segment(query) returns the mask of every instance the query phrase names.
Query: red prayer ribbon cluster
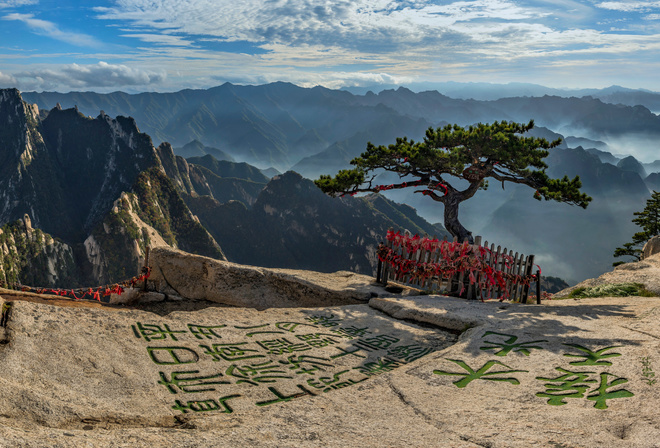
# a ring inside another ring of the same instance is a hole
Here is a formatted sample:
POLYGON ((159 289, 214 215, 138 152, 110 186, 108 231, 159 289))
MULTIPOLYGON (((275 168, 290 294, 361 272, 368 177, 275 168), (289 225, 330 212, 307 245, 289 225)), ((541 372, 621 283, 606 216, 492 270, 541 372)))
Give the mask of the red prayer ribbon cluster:
MULTIPOLYGON (((506 284, 529 286, 530 282, 536 279, 536 275, 518 275, 496 269, 490 264, 497 266, 496 261, 508 268, 513 264, 514 259, 506 254, 495 254, 487 248, 463 243, 446 241, 417 236, 410 236, 389 230, 386 237, 392 244, 391 248, 380 244, 378 251, 378 256, 381 262, 389 264, 398 275, 409 275, 413 278, 423 280, 433 277, 441 277, 450 278, 462 273, 466 276, 471 285, 476 285, 479 290, 483 291, 499 288, 502 293, 500 300, 507 299, 510 294, 506 284), (422 262, 408 258, 420 250, 424 250, 431 253, 440 252, 439 262, 422 262), (397 254, 399 246, 406 251, 408 257, 397 254), (500 259, 490 261, 496 256, 500 259)), ((464 292, 465 286, 461 287, 460 295, 464 292)))
POLYGON ((101 302, 101 296, 109 296, 112 294, 122 294, 126 287, 133 287, 137 284, 147 280, 151 272, 151 267, 143 267, 141 275, 119 283, 112 285, 101 286, 92 288, 72 289, 65 289, 43 288, 27 286, 20 286, 20 290, 24 292, 31 292, 41 294, 55 294, 53 295, 72 297, 76 300, 80 300, 88 296, 93 299, 101 302))

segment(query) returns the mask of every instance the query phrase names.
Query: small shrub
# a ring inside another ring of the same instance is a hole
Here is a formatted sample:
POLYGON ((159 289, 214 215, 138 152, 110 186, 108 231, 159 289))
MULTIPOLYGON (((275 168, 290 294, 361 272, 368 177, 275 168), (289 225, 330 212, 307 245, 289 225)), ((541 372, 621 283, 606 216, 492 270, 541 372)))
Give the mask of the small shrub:
POLYGON ((592 287, 580 287, 573 290, 567 298, 583 298, 606 297, 622 297, 633 296, 652 297, 656 295, 654 293, 646 289, 644 285, 640 283, 622 283, 618 284, 608 284, 592 287))

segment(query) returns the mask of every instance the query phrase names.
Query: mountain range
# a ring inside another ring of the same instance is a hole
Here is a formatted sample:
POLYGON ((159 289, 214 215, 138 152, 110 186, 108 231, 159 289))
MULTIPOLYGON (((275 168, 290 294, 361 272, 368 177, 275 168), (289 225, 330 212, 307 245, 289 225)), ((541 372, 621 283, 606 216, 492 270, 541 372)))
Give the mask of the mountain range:
MULTIPOLYGON (((570 89, 552 88, 536 84, 515 82, 504 84, 499 84, 479 82, 444 82, 442 83, 410 83, 405 86, 414 92, 437 91, 449 97, 457 99, 469 99, 491 101, 503 98, 520 97, 541 97, 545 96, 572 97, 578 98, 588 96, 599 99, 605 103, 620 104, 630 106, 641 105, 656 113, 660 112, 660 93, 642 89, 632 89, 614 85, 606 88, 570 89)), ((378 93, 384 90, 398 89, 398 85, 379 85, 377 86, 355 87, 347 87, 342 89, 357 95, 364 95, 370 92, 378 93)))
MULTIPOLYGON (((536 121, 532 135, 549 139, 563 138, 562 145, 551 152, 547 160, 552 177, 582 175, 583 189, 595 199, 587 211, 556 203, 540 203, 524 187, 492 185, 461 206, 461 219, 476 235, 523 253, 535 253, 547 273, 575 281, 600 274, 611 266, 613 249, 627 241, 636 230, 631 221, 634 212, 642 209, 651 189, 660 186, 660 161, 656 160, 660 119, 648 107, 636 103, 636 97, 653 107, 654 93, 616 88, 584 92, 584 97, 551 95, 491 99, 452 98, 436 91, 414 91, 404 88, 357 94, 317 87, 310 90, 282 82, 252 87, 227 84, 207 90, 186 90, 174 93, 98 94, 89 92, 23 94, 26 103, 37 103, 49 147, 57 147, 56 128, 49 122, 62 113, 95 116, 124 126, 135 126, 133 137, 151 135, 158 144, 151 167, 161 167, 187 207, 229 259, 259 265, 312 268, 319 270, 358 269, 367 272, 374 260, 364 261, 364 255, 345 248, 346 256, 341 262, 331 256, 324 266, 318 254, 322 251, 307 250, 318 235, 329 246, 324 251, 331 254, 332 234, 358 241, 368 234, 369 245, 378 239, 375 234, 363 233, 360 239, 345 227, 341 232, 333 222, 331 203, 351 204, 354 197, 327 202, 304 177, 311 179, 348 167, 350 160, 360 154, 368 141, 376 144, 391 144, 400 135, 420 140, 428 127, 456 123, 466 125, 499 120, 536 121), (270 180, 277 172, 291 169, 305 177, 288 174, 270 180), (271 249, 277 256, 252 256, 248 246, 262 254, 271 249), (294 239, 306 250, 295 249, 294 239), (307 208, 302 205, 306 200, 314 203, 307 208), (298 192, 306 198, 297 203, 298 192), (279 195, 287 195, 290 206, 279 195)), ((429 199, 406 191, 388 192, 385 196, 400 203, 410 204, 427 221, 407 224, 414 231, 442 233, 441 226, 428 224, 441 221, 442 207, 429 199)), ((123 176, 126 182, 95 209, 104 211, 120 191, 129 193, 134 186, 130 181, 146 167, 134 163, 123 176)), ((389 224, 415 211, 395 212, 391 202, 384 209, 371 197, 363 211, 389 217, 389 224)), ((101 213, 86 212, 81 238, 101 213)), ((386 175, 379 178, 384 185, 392 182, 386 175)), ((13 220, 22 217, 23 210, 12 215, 13 220)))
POLYGON ((227 153, 233 158, 264 168, 272 166, 282 171, 292 168, 307 176, 297 164, 305 159, 304 164, 312 169, 332 169, 344 165, 363 150, 368 140, 376 144, 391 142, 394 135, 420 139, 428 127, 449 123, 464 125, 497 120, 510 120, 524 122, 534 119, 536 124, 564 135, 616 142, 631 135, 655 141, 660 133, 660 118, 644 106, 616 104, 605 102, 592 96, 576 97, 551 96, 502 98, 495 100, 456 99, 434 91, 414 92, 405 88, 361 95, 318 87, 307 89, 287 83, 279 82, 260 86, 238 86, 227 83, 207 90, 185 90, 173 93, 144 93, 131 95, 120 92, 105 94, 86 92, 59 93, 49 92, 24 94, 25 100, 43 109, 49 109, 59 104, 63 107, 77 107, 84 115, 97 116, 100 110, 112 116, 131 116, 139 123, 140 129, 158 142, 167 141, 177 148, 196 140, 227 153), (335 159, 332 166, 327 165, 328 159, 335 159))
POLYGON ((69 287, 112 283, 135 275, 145 260, 146 247, 166 245, 213 258, 223 259, 264 266, 286 266, 328 271, 346 269, 371 274, 376 266, 375 248, 389 227, 406 227, 415 232, 443 234, 444 230, 425 222, 411 207, 395 204, 383 197, 332 199, 322 194, 311 182, 294 173, 286 173, 271 180, 258 169, 243 162, 218 161, 212 154, 186 159, 176 155, 169 142, 154 146, 150 137, 139 131, 133 118, 119 116, 113 119, 102 111, 94 118, 84 115, 76 108, 64 109, 59 105, 47 112, 23 101, 17 89, 0 91, 0 249, 0 283, 9 284, 39 282, 41 286, 69 287))

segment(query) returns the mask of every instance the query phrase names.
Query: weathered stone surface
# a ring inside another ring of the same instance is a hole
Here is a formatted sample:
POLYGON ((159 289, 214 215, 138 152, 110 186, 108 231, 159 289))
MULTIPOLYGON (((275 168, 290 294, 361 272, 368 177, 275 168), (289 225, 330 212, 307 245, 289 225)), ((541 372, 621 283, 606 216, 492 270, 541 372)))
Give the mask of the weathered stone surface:
MULTIPOLYGON (((72 447, 90 442, 104 446, 179 446, 183 439, 198 446, 226 446, 231 442, 252 445, 291 446, 300 440, 318 444, 331 439, 319 425, 325 418, 322 410, 328 406, 337 414, 345 414, 334 405, 325 404, 325 397, 349 387, 355 391, 336 402, 350 408, 357 404, 351 395, 370 386, 371 378, 415 364, 415 359, 446 347, 455 339, 452 335, 392 319, 364 305, 316 309, 272 309, 265 313, 252 309, 211 307, 191 312, 172 312, 165 316, 143 311, 56 307, 16 300, 8 327, 9 342, 0 351, 0 446, 45 446, 58 443, 72 447), (306 416, 283 413, 283 406, 293 399, 309 401, 318 423, 299 427, 300 433, 288 429, 293 421, 306 421, 306 416), (199 428, 199 436, 189 436, 191 428, 199 428), (252 430, 242 426, 249 420, 252 430)), ((352 424, 356 432, 363 426, 357 420, 352 424)))
POLYGON ((372 277, 342 271, 331 274, 326 274, 310 271, 264 268, 236 264, 193 255, 180 251, 161 247, 152 250, 151 260, 152 272, 149 282, 158 291, 167 295, 172 294, 194 300, 207 300, 229 305, 251 307, 259 309, 282 307, 326 306, 365 303, 371 298, 380 294, 388 294, 383 288, 375 284, 372 277))
POLYGON ((642 259, 645 259, 660 252, 660 236, 654 236, 648 241, 647 241, 642 250, 642 259))
POLYGON ((646 288, 656 294, 660 295, 660 254, 655 254, 641 261, 623 264, 615 267, 613 271, 604 273, 604 274, 594 279, 588 279, 576 285, 554 294, 554 297, 561 298, 568 296, 571 291, 579 287, 593 287, 607 284, 628 283, 640 283, 644 284, 646 288))
MULTIPOLYGON (((39 296, 0 291, 13 308, 5 329, 5 343, 0 344, 0 447, 184 447, 188 446, 341 447, 423 446, 434 447, 655 447, 660 439, 660 299, 639 297, 547 301, 545 306, 471 302, 439 296, 375 297, 367 304, 316 307, 255 309, 223 306, 200 294, 198 300, 137 303, 140 309, 105 305, 95 302, 68 302, 78 307, 53 306, 39 296)), ((262 280, 279 273, 254 269, 245 278, 262 279, 258 287, 269 296, 283 293, 281 283, 262 280)), ((303 291, 327 290, 331 277, 308 275, 298 283, 303 291)), ((371 288, 370 284, 353 278, 351 288, 371 288)), ((247 267, 228 267, 231 275, 247 267)), ((295 289, 293 274, 286 288, 295 289)), ((66 304, 62 297, 49 303, 66 304)))

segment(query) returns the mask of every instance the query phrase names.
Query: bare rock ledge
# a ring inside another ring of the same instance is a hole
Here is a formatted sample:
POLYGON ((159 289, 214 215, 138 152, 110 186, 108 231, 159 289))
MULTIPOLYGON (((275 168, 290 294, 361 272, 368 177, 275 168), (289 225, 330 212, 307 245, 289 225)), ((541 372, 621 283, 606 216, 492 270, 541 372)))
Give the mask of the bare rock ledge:
POLYGON ((549 301, 542 305, 470 302, 441 296, 392 296, 373 284, 373 279, 348 273, 328 274, 241 266, 161 249, 154 251, 150 286, 157 291, 136 294, 134 306, 118 306, 0 290, 0 308, 6 317, 0 323, 0 448, 37 447, 375 447, 564 447, 619 447, 650 448, 660 446, 660 299, 639 297, 549 301))

